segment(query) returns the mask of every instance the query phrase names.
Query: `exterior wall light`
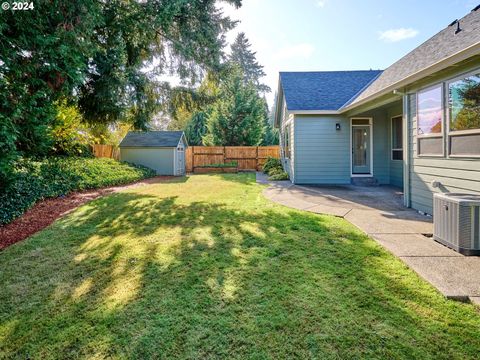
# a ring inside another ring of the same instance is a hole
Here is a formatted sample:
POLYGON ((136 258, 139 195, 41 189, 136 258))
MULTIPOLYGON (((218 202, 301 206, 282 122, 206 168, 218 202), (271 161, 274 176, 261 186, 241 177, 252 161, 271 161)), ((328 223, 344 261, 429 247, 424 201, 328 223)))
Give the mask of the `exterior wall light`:
POLYGON ((337 131, 341 130, 341 124, 340 123, 336 123, 336 129, 337 131))

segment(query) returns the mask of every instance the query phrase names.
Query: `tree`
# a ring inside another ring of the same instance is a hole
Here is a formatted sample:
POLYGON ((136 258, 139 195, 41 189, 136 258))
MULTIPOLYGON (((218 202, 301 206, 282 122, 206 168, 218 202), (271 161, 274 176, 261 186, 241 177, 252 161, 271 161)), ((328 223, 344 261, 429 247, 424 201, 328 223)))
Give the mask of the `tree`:
POLYGON ((170 116, 170 122, 167 127, 171 130, 178 130, 185 129, 190 120, 194 114, 205 109, 216 101, 219 95, 219 80, 224 74, 228 76, 228 71, 224 65, 216 72, 208 71, 198 88, 190 88, 181 86, 173 88, 170 92, 168 104, 168 112, 170 116))
POLYGON ((260 93, 270 92, 272 90, 267 85, 260 83, 260 79, 266 75, 263 70, 263 66, 258 63, 256 59, 256 53, 250 50, 251 45, 244 32, 240 32, 235 39, 234 43, 231 46, 231 52, 229 58, 230 61, 238 65, 243 70, 245 84, 246 83, 252 82, 260 93))
MULTIPOLYGON (((60 0, 53 3, 45 2, 35 3, 35 10, 22 12, 0 11, 0 139, 0 182, 5 179, 7 170, 17 154, 32 155, 46 154, 52 145, 48 130, 56 119, 56 101, 65 97, 77 101, 84 119, 92 124, 97 123, 109 124, 128 118, 136 129, 144 129, 158 107, 159 85, 155 80, 157 75, 169 72, 194 83, 203 71, 218 68, 223 57, 224 34, 236 24, 216 8, 216 0, 122 1, 75 0, 60 0), (146 66, 150 66, 150 72, 144 72, 146 66)), ((239 8, 242 0, 226 0, 239 8)))
POLYGON ((190 119, 185 129, 185 134, 189 145, 199 146, 203 144, 202 138, 206 135, 207 131, 207 113, 203 111, 199 111, 194 114, 190 119))
POLYGON ((464 80, 462 85, 458 88, 457 92, 458 100, 455 101, 462 106, 456 106, 457 112, 453 114, 452 119, 451 129, 456 130, 480 129, 480 82, 476 79, 467 79, 464 80))
POLYGON ((274 103, 270 112, 269 113, 267 103, 265 99, 265 106, 264 129, 264 133, 263 138, 261 144, 262 146, 277 145, 279 144, 279 131, 274 126, 274 112, 276 101, 276 95, 275 98, 274 103))
POLYGON ((84 123, 81 115, 76 106, 69 105, 65 99, 63 99, 57 103, 57 115, 54 124, 52 125, 50 133, 52 138, 53 145, 51 149, 52 153, 59 155, 78 156, 86 155, 90 154, 90 146, 94 141, 94 137, 89 129, 84 123))
POLYGON ((207 118, 207 125, 208 133, 203 138, 203 144, 208 145, 238 146, 243 145, 249 146, 257 145, 261 142, 264 129, 265 105, 264 101, 258 94, 254 84, 250 82, 245 85, 244 76, 241 70, 238 66, 234 66, 230 71, 230 73, 220 85, 220 95, 218 100, 213 106, 207 118))

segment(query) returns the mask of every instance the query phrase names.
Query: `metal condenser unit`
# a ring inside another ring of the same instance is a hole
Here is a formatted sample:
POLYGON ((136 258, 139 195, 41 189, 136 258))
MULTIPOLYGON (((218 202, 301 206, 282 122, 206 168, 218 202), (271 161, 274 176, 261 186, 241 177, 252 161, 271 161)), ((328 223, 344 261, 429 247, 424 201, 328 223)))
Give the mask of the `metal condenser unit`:
POLYGON ((465 194, 457 193, 444 193, 442 194, 434 194, 434 209, 433 213, 434 219, 434 232, 433 236, 435 240, 465 255, 480 255, 480 195, 465 194))

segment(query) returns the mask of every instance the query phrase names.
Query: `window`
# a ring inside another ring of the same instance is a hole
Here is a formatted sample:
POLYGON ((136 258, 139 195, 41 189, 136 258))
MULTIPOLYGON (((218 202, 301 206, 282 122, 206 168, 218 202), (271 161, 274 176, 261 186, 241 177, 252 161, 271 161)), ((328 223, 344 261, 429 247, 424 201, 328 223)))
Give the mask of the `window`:
POLYGON ((402 116, 397 116, 392 118, 392 160, 403 160, 403 125, 402 116))
POLYGON ((448 87, 449 95, 449 109, 450 131, 455 131, 480 129, 480 73, 449 83, 448 87))
POLYGON ((442 130, 442 121, 443 117, 442 102, 442 86, 438 86, 418 93, 417 114, 417 130, 419 136, 441 134, 442 130))
POLYGON ((285 127, 284 140, 284 151, 285 157, 289 159, 291 157, 290 146, 290 136, 291 134, 290 125, 286 125, 285 127))
POLYGON ((443 84, 418 92, 417 98, 417 132, 418 136, 417 141, 417 151, 419 156, 444 156, 443 135, 443 100, 443 84))

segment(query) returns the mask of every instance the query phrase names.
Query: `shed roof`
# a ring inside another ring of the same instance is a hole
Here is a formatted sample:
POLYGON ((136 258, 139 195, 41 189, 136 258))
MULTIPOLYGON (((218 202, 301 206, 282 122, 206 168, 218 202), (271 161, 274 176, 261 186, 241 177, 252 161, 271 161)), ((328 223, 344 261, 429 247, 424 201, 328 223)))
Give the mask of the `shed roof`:
POLYGON ((290 111, 301 110, 338 110, 374 80, 382 72, 379 70, 363 70, 359 71, 330 71, 308 72, 280 72, 280 80, 288 110, 290 111))
POLYGON ((457 23, 454 22, 426 41, 386 69, 386 70, 351 102, 352 105, 387 88, 404 79, 420 71, 430 67, 442 60, 448 58, 461 51, 480 42, 480 9, 477 7, 468 14, 459 20, 459 26, 461 31, 457 32, 457 23))
POLYGON ((132 131, 127 133, 127 134, 121 142, 119 146, 122 147, 176 147, 180 141, 183 135, 183 131, 148 131, 142 132, 138 131, 132 131))

